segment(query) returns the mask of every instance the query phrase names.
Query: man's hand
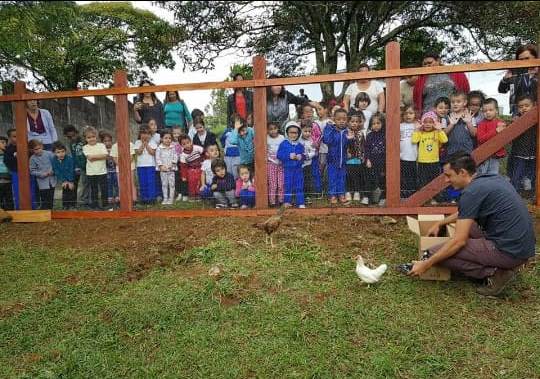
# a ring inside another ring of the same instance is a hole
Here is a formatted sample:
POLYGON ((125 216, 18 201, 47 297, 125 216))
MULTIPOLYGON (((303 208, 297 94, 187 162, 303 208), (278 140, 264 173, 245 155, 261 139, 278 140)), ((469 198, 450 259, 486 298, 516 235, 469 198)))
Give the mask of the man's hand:
POLYGON ((431 266, 429 262, 427 261, 413 261, 413 266, 411 270, 408 275, 411 276, 419 276, 426 272, 431 266))
POLYGON ((439 233, 441 225, 439 222, 437 222, 428 230, 428 234, 426 235, 430 236, 437 237, 439 233))

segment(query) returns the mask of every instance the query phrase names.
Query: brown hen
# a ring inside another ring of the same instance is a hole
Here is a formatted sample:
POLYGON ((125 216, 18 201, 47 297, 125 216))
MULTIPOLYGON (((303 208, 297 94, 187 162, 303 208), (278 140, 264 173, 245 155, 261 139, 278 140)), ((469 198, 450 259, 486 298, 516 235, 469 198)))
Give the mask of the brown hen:
POLYGON ((278 229, 282 221, 282 217, 286 208, 282 206, 278 210, 276 215, 272 216, 265 221, 260 223, 253 224, 253 226, 264 231, 266 234, 265 243, 268 244, 268 239, 270 239, 271 246, 274 247, 272 238, 272 234, 278 229))

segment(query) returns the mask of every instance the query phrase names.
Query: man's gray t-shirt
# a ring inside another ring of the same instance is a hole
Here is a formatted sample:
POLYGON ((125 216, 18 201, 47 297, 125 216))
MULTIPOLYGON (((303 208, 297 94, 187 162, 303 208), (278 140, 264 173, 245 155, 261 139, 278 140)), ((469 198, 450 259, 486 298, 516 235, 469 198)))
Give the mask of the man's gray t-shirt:
POLYGON ((436 100, 440 97, 445 97, 449 98, 451 94, 455 91, 455 85, 451 78, 449 74, 433 74, 428 76, 424 87, 423 94, 423 108, 422 113, 430 111, 434 108, 434 104, 436 100))
POLYGON ((487 239, 493 242, 498 250, 519 259, 525 259, 535 255, 535 234, 532 219, 523 200, 517 193, 510 183, 500 176, 493 174, 483 174, 475 177, 470 184, 462 192, 458 205, 458 219, 474 219, 484 231, 487 239))

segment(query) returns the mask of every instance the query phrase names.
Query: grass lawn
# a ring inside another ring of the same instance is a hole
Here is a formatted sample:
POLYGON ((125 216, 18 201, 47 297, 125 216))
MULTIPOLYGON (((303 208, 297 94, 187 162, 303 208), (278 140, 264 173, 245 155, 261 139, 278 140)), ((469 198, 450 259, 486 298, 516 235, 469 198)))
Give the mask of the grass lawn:
POLYGON ((256 219, 165 219, 58 221, 36 225, 0 225, 0 237, 4 242, 0 248, 0 378, 116 378, 120 377, 229 378, 540 378, 540 268, 532 261, 501 300, 478 297, 469 281, 429 282, 411 280, 390 269, 380 284, 366 288, 355 275, 353 257, 361 252, 371 264, 387 263, 392 265, 413 259, 417 251, 415 237, 408 232, 403 218, 397 225, 382 226, 376 218, 346 216, 288 218, 275 237, 277 245, 273 250, 264 244, 264 236, 250 226, 256 219), (217 265, 222 274, 213 278, 207 271, 217 265))

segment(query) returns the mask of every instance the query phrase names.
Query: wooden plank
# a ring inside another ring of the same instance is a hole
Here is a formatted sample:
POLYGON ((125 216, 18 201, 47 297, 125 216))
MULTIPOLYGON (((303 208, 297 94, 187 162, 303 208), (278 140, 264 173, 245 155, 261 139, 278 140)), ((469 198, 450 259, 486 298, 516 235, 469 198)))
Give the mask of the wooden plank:
MULTIPOLYGON (((400 107, 400 79, 397 77, 386 79, 386 136, 386 205, 389 207, 395 207, 400 206, 400 107)), ((396 42, 391 42, 386 45, 385 55, 386 65, 387 69, 400 69, 400 45, 396 42)))
MULTIPOLYGON (((130 146, 130 137, 128 107, 127 95, 115 95, 115 107, 116 137, 118 145, 118 167, 119 171, 118 176, 119 191, 120 197, 120 207, 122 211, 131 211, 133 206, 132 180, 130 146)), ((114 82, 115 88, 122 88, 127 87, 127 72, 119 70, 115 72, 114 82)))
MULTIPOLYGON (((385 70, 379 70, 363 72, 351 72, 335 74, 318 75, 259 80, 246 80, 238 84, 238 87, 252 88, 257 87, 264 87, 276 85, 295 85, 328 82, 354 81, 360 79, 380 79, 418 75, 425 75, 443 73, 487 71, 535 67, 540 65, 540 58, 530 60, 492 62, 484 63, 440 66, 385 70)), ((82 97, 136 94, 150 92, 205 90, 231 87, 229 82, 205 82, 203 83, 191 83, 173 84, 153 86, 100 89, 20 94, 0 96, 0 102, 33 99, 54 99, 70 97, 82 97)))
MULTIPOLYGON (((27 118, 26 101, 15 101, 15 108, 14 117, 17 139, 17 166, 19 186, 19 210, 32 210, 31 197, 31 192, 29 168, 29 155, 28 146, 27 123, 27 118)), ((26 84, 22 81, 15 81, 15 94, 20 95, 26 93, 26 84)))
MULTIPOLYGON (((487 159, 500 149, 534 125, 538 122, 538 108, 535 108, 523 116, 515 120, 503 131, 473 151, 472 155, 477 165, 487 159)), ((445 181, 444 174, 441 174, 402 203, 403 207, 419 207, 449 185, 445 181)))
POLYGON ((16 223, 31 223, 44 222, 51 221, 52 217, 52 212, 49 210, 25 210, 21 211, 6 211, 12 218, 11 222, 16 223))
MULTIPOLYGON (((267 128, 266 87, 259 87, 254 90, 254 111, 255 141, 255 168, 256 178, 255 182, 256 192, 256 208, 261 209, 268 208, 268 193, 266 157, 267 147, 267 128)), ((260 56, 253 57, 253 71, 255 79, 264 79, 266 76, 266 61, 264 57, 260 56)))
MULTIPOLYGON (((151 218, 155 217, 168 218, 218 217, 257 217, 270 216, 276 214, 276 209, 263 209, 259 210, 255 209, 243 210, 223 210, 210 209, 206 210, 181 210, 159 211, 137 211, 125 212, 119 211, 105 212, 83 211, 52 211, 52 219, 113 219, 136 218, 151 218)), ((438 207, 412 207, 408 208, 402 207, 389 208, 381 207, 368 207, 350 208, 346 207, 330 208, 314 208, 300 209, 294 208, 286 211, 286 215, 321 216, 336 214, 341 215, 367 215, 371 216, 396 215, 441 214, 451 214, 457 212, 457 207, 453 206, 442 206, 438 207)))

